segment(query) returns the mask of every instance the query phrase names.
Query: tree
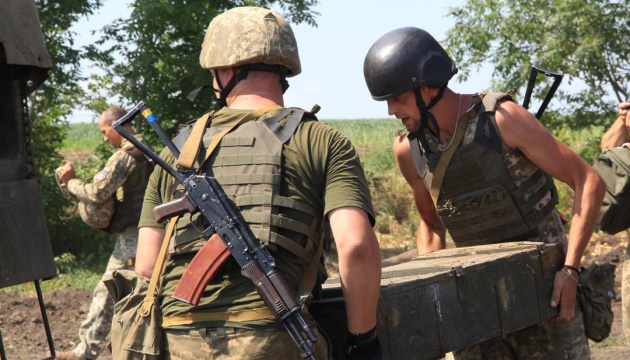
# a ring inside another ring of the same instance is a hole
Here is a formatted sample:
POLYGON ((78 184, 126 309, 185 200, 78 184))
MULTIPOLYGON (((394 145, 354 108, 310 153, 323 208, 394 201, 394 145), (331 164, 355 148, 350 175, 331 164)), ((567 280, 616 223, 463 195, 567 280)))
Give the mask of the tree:
MULTIPOLYGON (((205 84, 211 84, 211 75, 199 66, 199 53, 206 29, 211 19, 220 13, 232 7, 250 5, 261 6, 280 5, 289 20, 315 25, 314 17, 318 14, 310 9, 318 2, 314 0, 222 0, 215 1, 201 0, 136 0, 130 5, 133 9, 129 19, 119 19, 103 29, 101 39, 88 48, 88 54, 101 68, 106 69, 106 75, 93 78, 93 88, 101 94, 94 97, 94 104, 103 104, 102 96, 116 98, 123 107, 129 108, 139 101, 145 101, 169 134, 173 135, 179 125, 190 121, 216 107, 213 96, 199 96, 193 104, 185 99, 189 92, 205 84)), ((144 131, 151 143, 157 143, 152 131, 144 131)))
POLYGON ((67 252, 77 254, 85 265, 101 265, 111 251, 102 251, 103 247, 111 246, 111 242, 105 241, 111 236, 93 229, 82 222, 76 210, 76 206, 62 195, 54 179, 54 169, 62 163, 59 151, 67 129, 67 118, 78 104, 82 102, 86 94, 79 84, 86 79, 81 71, 84 52, 73 44, 76 34, 70 29, 82 17, 92 15, 102 4, 102 0, 36 0, 43 33, 47 49, 52 60, 53 66, 49 73, 49 77, 29 98, 29 115, 32 120, 32 128, 33 152, 35 164, 43 174, 41 195, 54 254, 58 255, 67 252), (94 262, 94 257, 100 258, 94 262))
POLYGON ((30 115, 33 120, 33 141, 35 161, 37 167, 44 173, 51 173, 60 162, 61 158, 58 153, 67 125, 66 119, 85 94, 79 84, 83 80, 87 80, 82 76, 81 69, 82 50, 74 47, 74 38, 76 34, 69 29, 82 17, 90 15, 102 5, 102 0, 36 0, 45 41, 53 66, 49 73, 50 77, 36 91, 29 99, 30 115))
MULTIPOLYGON (((570 116, 571 126, 579 127, 594 123, 610 123, 612 109, 616 110, 616 104, 628 97, 630 89, 630 25, 629 0, 468 0, 463 6, 450 9, 448 16, 456 18, 456 26, 447 32, 446 47, 457 63, 465 80, 473 69, 477 71, 486 60, 494 66, 492 88, 499 90, 522 87, 526 84, 532 63, 550 70, 562 70, 565 74, 564 83, 556 95, 563 107, 555 110, 570 116), (580 80, 586 85, 580 87, 580 80)), ((544 97, 546 89, 538 85, 534 95, 539 99, 544 97)))

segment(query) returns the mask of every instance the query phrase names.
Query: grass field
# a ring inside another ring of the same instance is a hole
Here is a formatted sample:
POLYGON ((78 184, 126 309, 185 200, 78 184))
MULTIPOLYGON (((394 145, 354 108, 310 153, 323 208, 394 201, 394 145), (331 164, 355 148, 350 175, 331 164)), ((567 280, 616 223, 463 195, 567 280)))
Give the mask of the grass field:
MULTIPOLYGON (((417 215, 408 186, 397 169, 392 149, 392 145, 396 132, 403 128, 399 121, 391 119, 320 120, 337 129, 351 140, 357 149, 369 181, 376 217, 375 229, 384 257, 395 255, 415 247, 415 235, 418 223, 417 215)), ((60 275, 52 281, 43 282, 42 287, 45 292, 68 285, 88 290, 92 290, 102 275, 101 270, 91 270, 84 265, 88 263, 69 254, 63 254, 56 259, 60 275)), ((599 140, 604 131, 600 127, 585 130, 575 131, 568 129, 559 130, 554 135, 567 144, 590 163, 599 152, 599 140)), ((97 123, 70 124, 67 135, 63 143, 62 152, 89 152, 102 143, 102 137, 97 123)), ((572 189, 561 183, 557 183, 561 202, 558 208, 564 215, 569 215, 572 204, 572 189)), ((95 159, 91 159, 89 164, 75 164, 78 168, 77 175, 89 178, 93 174, 95 159)), ((93 256, 99 257, 88 259, 89 263, 105 264, 110 253, 93 256)), ((30 287, 18 286, 4 290, 20 293, 31 293, 30 287)))

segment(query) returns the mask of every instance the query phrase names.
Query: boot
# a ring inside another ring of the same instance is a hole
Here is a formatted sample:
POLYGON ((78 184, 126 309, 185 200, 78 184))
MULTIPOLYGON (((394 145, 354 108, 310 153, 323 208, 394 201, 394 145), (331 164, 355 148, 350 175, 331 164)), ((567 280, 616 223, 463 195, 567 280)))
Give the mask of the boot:
POLYGON ((61 352, 56 354, 56 360, 81 360, 80 358, 76 356, 72 350, 68 351, 61 352))

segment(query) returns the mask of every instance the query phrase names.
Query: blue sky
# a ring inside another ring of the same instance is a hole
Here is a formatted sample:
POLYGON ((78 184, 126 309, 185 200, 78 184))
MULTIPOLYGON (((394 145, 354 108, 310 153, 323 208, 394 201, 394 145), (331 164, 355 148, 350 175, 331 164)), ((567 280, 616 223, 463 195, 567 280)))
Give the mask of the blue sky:
MULTIPOLYGON (((386 2, 373 0, 320 0, 320 4, 314 9, 321 14, 316 19, 318 27, 312 27, 306 24, 292 25, 297 40, 302 66, 302 74, 290 79, 290 87, 285 96, 285 105, 302 107, 308 110, 316 103, 322 107, 318 115, 320 119, 388 118, 386 103, 372 101, 363 77, 363 60, 371 45, 386 32, 403 26, 413 26, 425 29, 439 41, 444 39, 447 30, 454 25, 454 20, 446 16, 449 7, 461 6, 465 0, 439 1, 405 0, 391 0, 386 2)), ((129 0, 107 0, 98 14, 78 23, 75 29, 81 36, 77 41, 78 46, 91 42, 90 31, 99 29, 110 21, 127 15, 130 11, 127 7, 129 0)), ((451 86, 457 92, 473 93, 489 86, 491 69, 483 68, 480 73, 473 73, 465 83, 451 82, 451 86)), ((96 118, 95 114, 84 111, 76 111, 70 122, 89 122, 96 118)), ((208 23, 198 25, 206 28, 208 23)), ((83 69, 87 73, 93 70, 83 69)))

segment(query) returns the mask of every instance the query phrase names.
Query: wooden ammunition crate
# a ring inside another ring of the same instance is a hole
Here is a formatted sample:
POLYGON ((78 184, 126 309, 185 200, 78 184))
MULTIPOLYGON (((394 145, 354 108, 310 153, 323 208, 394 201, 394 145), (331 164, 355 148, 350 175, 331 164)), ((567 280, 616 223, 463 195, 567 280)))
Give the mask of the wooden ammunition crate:
MULTIPOLYGON (((548 245, 541 243, 522 242, 487 245, 443 250, 419 256, 405 263, 383 268, 378 313, 378 332, 385 359, 438 359, 447 352, 498 337, 534 325, 543 323, 557 314, 557 310, 550 307, 553 276, 562 267, 564 256, 561 244, 548 245)), ((344 359, 343 350, 346 338, 346 322, 345 305, 337 277, 324 284, 323 299, 312 302, 309 308, 331 340, 335 359, 344 359)))

